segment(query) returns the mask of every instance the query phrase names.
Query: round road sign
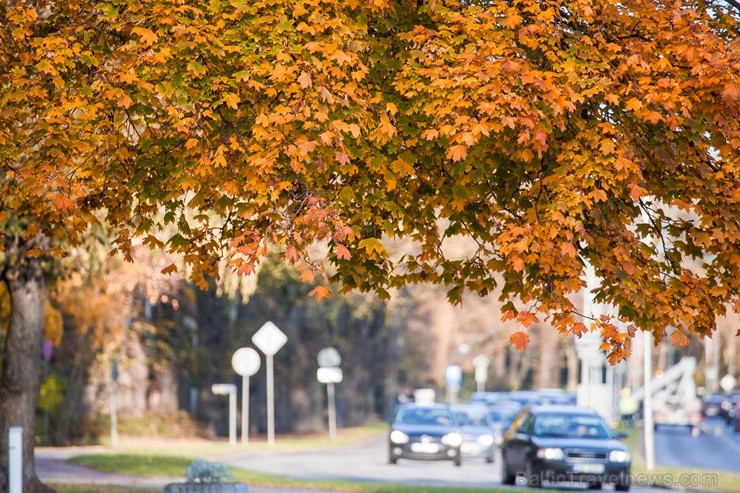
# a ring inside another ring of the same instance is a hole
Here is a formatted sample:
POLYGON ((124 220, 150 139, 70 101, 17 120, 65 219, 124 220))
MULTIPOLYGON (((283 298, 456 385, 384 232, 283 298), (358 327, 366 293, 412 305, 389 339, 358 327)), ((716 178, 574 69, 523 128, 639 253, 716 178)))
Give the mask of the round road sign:
POLYGON ((258 352, 252 348, 246 347, 236 350, 232 357, 232 366, 236 373, 242 376, 248 377, 254 375, 259 370, 261 363, 261 359, 258 352))

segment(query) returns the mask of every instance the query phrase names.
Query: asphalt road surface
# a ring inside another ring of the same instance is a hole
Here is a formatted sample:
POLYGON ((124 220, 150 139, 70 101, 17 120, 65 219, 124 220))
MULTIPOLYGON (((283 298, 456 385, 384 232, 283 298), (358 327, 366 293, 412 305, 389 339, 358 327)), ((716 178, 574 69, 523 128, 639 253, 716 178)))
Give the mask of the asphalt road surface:
MULTIPOLYGON (((297 479, 319 479, 401 483, 423 485, 513 488, 501 485, 500 454, 493 465, 477 459, 464 460, 460 468, 449 462, 399 460, 395 466, 388 463, 387 437, 379 436, 354 445, 337 448, 333 447, 301 452, 236 452, 229 456, 211 459, 241 469, 285 475, 297 479)), ((688 430, 677 428, 660 428, 656 434, 656 463, 676 467, 718 469, 740 472, 740 435, 718 422, 711 422, 699 436, 692 436, 688 430)), ((116 484, 126 486, 138 486, 161 487, 169 482, 180 482, 183 478, 142 478, 108 474, 63 462, 69 456, 99 451, 94 448, 86 449, 63 448, 59 449, 38 449, 36 454, 37 472, 42 481, 55 483, 116 484)), ((661 482, 671 484, 678 490, 713 491, 711 475, 687 475, 683 477, 659 478, 661 482)), ((644 486, 657 478, 633 477, 633 493, 665 493, 667 489, 644 486)), ((301 491, 255 487, 250 487, 251 493, 297 493, 301 491)), ((555 491, 584 490, 585 485, 558 485, 555 491)), ((605 486, 606 491, 613 490, 611 486, 605 486)))
MULTIPOLYGON (((493 464, 488 464, 479 459, 464 459, 462 466, 457 467, 450 461, 417 461, 400 459, 395 466, 388 463, 387 437, 381 436, 350 447, 346 447, 303 452, 272 454, 242 454, 219 460, 231 466, 256 471, 287 475, 296 479, 323 479, 378 482, 389 481, 420 485, 514 488, 501 485, 500 455, 493 464)), ((666 489, 634 485, 631 491, 638 493, 665 493, 666 489)), ((558 490, 585 490, 585 485, 559 485, 558 490)), ((605 491, 613 490, 612 486, 604 486, 605 491)), ((644 478, 634 478, 640 482, 644 478)))
POLYGON ((656 430, 655 437, 656 463, 673 467, 721 470, 740 473, 740 433, 736 433, 719 418, 706 421, 703 432, 694 437, 688 429, 681 427, 661 427, 656 430))

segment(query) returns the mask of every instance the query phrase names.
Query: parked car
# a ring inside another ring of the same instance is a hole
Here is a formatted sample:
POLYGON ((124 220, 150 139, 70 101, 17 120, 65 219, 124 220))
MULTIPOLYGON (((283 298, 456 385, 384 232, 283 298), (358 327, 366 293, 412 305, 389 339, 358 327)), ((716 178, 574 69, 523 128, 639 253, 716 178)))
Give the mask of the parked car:
POLYGON ((456 466, 461 466, 461 446, 463 442, 463 437, 454 415, 448 404, 406 404, 400 406, 390 427, 389 436, 389 463, 396 464, 399 458, 422 460, 452 460, 456 466))
POLYGON ((523 475, 529 487, 540 487, 544 481, 565 482, 585 482, 592 488, 600 488, 603 483, 613 483, 617 491, 628 491, 630 487, 630 476, 631 457, 627 447, 595 411, 573 406, 535 406, 525 408, 518 414, 505 434, 502 445, 503 471, 503 484, 515 484, 517 477, 523 475))
POLYGON ((508 398, 508 392, 492 391, 479 391, 472 393, 468 401, 469 404, 474 404, 493 405, 508 398))
POLYGON ((482 458, 488 463, 494 462, 494 453, 496 449, 494 441, 493 429, 493 425, 489 418, 487 406, 472 404, 460 404, 450 406, 460 427, 463 438, 461 449, 461 453, 463 457, 477 458, 482 458))
POLYGON ((740 400, 737 400, 735 403, 734 409, 732 414, 731 423, 730 423, 732 427, 736 433, 740 433, 740 400))
POLYGON ((719 415, 725 420, 727 424, 731 424, 735 410, 735 406, 739 399, 740 401, 740 391, 735 390, 729 393, 725 394, 723 399, 720 405, 719 415))
POLYGON ((488 415, 492 426, 495 445, 500 445, 502 441, 504 432, 508 429, 515 416, 518 414, 522 406, 514 401, 506 401, 499 404, 488 407, 488 415))
POLYGON ((547 404, 562 405, 576 405, 577 401, 576 395, 565 391, 565 390, 557 388, 542 388, 535 391, 538 395, 538 403, 543 405, 547 404))
POLYGON ((706 418, 714 417, 720 415, 721 407, 722 403, 727 394, 721 393, 705 396, 702 401, 702 405, 701 412, 702 416, 706 418))

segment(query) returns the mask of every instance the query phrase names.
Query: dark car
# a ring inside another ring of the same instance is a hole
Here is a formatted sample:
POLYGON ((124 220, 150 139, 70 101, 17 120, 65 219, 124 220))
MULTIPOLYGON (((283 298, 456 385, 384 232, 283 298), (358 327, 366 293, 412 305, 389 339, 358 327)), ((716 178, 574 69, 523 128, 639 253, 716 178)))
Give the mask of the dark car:
POLYGON ((622 443, 608 425, 595 411, 571 406, 535 406, 522 409, 504 435, 502 446, 503 470, 503 483, 515 485, 517 477, 523 476, 528 486, 539 487, 546 481, 559 483, 576 481, 587 483, 590 488, 599 489, 604 482, 614 484, 617 491, 628 491, 630 487, 630 473, 631 457, 626 445, 622 443))
POLYGON ((461 446, 461 453, 463 457, 478 458, 482 458, 488 463, 492 463, 494 460, 495 447, 492 422, 489 420, 488 407, 483 405, 471 404, 458 404, 450 406, 453 412, 463 437, 463 442, 461 446))
POLYGON ((523 407, 514 401, 507 401, 499 404, 488 407, 488 415, 492 425, 494 440, 497 445, 500 445, 502 441, 504 432, 507 430, 515 417, 523 407))
POLYGON ((406 404, 399 408, 391 425, 389 436, 389 460, 390 464, 396 464, 399 458, 422 460, 452 460, 456 466, 461 466, 461 446, 463 442, 463 436, 453 413, 448 405, 440 404, 419 405, 415 404, 406 404))
POLYGON ((720 393, 718 394, 713 394, 705 397, 702 402, 702 415, 705 417, 712 417, 719 416, 721 412, 722 407, 722 403, 726 396, 724 393, 720 393))

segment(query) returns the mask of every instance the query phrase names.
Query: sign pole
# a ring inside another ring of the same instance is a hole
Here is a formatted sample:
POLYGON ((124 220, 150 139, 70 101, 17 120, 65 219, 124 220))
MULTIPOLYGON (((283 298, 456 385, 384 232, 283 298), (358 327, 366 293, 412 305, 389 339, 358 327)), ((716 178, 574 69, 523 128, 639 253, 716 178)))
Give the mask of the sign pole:
POLYGON ((253 349, 248 347, 244 347, 237 350, 232 357, 232 366, 236 373, 242 376, 242 416, 241 420, 242 438, 242 444, 248 443, 249 413, 249 377, 255 374, 260 367, 261 361, 258 353, 253 349))
POLYGON ((336 414, 334 383, 330 381, 327 385, 328 401, 328 415, 329 421, 330 439, 335 440, 337 435, 336 414))
POLYGON ((268 447, 272 448, 275 443, 274 416, 274 398, 273 355, 266 355, 266 365, 267 401, 268 446, 268 447))
POLYGON ((252 342, 265 354, 266 358, 267 427, 268 429, 268 447, 272 448, 275 442, 274 417, 274 373, 273 356, 287 341, 287 336, 276 326, 272 322, 268 321, 256 332, 252 338, 252 342))
POLYGON ((22 440, 23 428, 19 426, 12 426, 8 428, 8 443, 9 449, 8 464, 9 486, 8 493, 22 493, 23 487, 23 442, 22 440))
POLYGON ((242 381, 242 418, 241 422, 242 434, 242 443, 244 444, 248 443, 248 434, 249 412, 249 376, 243 376, 242 381))

